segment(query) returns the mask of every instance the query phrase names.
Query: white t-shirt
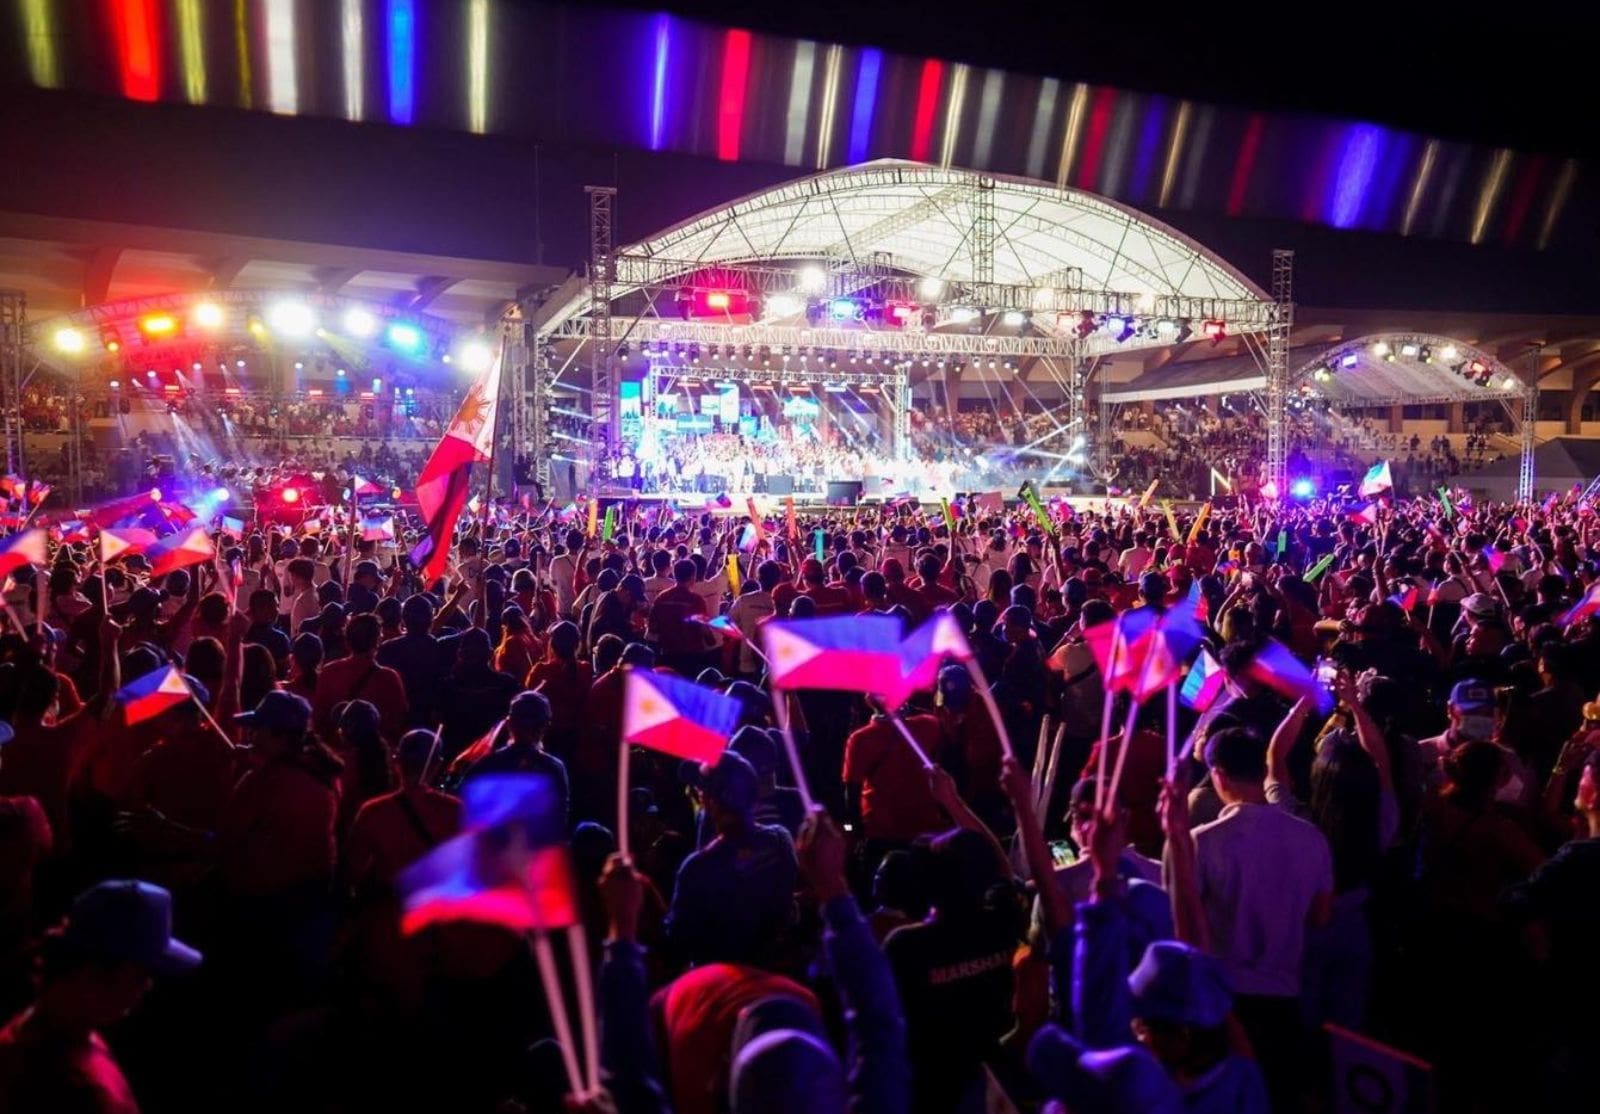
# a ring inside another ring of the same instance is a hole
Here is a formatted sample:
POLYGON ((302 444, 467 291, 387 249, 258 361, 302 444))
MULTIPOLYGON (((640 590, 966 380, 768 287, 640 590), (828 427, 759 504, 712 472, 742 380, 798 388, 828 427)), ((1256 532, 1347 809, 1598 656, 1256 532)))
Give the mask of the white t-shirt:
POLYGON ((760 622, 775 613, 775 605, 769 592, 757 590, 739 595, 733 602, 729 611, 729 617, 742 633, 746 641, 740 647, 740 669, 747 673, 754 673, 760 670, 762 662, 750 645, 758 638, 757 632, 760 622))
POLYGON ((1194 829, 1198 888, 1208 925, 1211 945, 1235 994, 1287 997, 1299 995, 1308 917, 1318 896, 1333 892, 1332 858, 1328 842, 1317 828, 1268 803, 1226 806, 1217 820, 1194 829))

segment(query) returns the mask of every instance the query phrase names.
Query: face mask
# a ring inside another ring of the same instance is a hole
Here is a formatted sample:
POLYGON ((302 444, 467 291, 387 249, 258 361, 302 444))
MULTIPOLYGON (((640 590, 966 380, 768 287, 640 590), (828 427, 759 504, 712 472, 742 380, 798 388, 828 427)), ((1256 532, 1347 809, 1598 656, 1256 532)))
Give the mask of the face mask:
POLYGON ((1456 732, 1459 739, 1463 741, 1493 742, 1496 731, 1497 719, 1494 715, 1479 715, 1463 715, 1460 719, 1456 732))

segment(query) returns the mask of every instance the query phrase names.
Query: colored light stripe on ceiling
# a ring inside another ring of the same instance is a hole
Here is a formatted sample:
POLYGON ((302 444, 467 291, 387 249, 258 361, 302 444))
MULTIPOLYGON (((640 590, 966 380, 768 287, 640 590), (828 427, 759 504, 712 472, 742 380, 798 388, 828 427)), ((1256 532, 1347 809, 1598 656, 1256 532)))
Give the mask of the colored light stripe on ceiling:
POLYGON ((155 0, 113 0, 113 25, 116 39, 122 90, 128 98, 140 101, 156 101, 160 95, 160 64, 158 19, 155 0))
POLYGON ((736 161, 740 155, 751 47, 751 34, 748 30, 732 29, 725 34, 717 122, 717 157, 725 161, 736 161))
POLYGON ((365 48, 363 0, 342 0, 341 27, 341 47, 344 111, 345 119, 361 122, 365 117, 365 48))
POLYGON ((468 11, 468 57, 467 74, 468 126, 470 131, 481 135, 488 131, 489 107, 489 25, 490 19, 489 0, 470 0, 468 11))
POLYGON ((1026 172, 1030 177, 1041 178, 1044 173, 1044 165, 1047 154, 1050 126, 1053 121, 1060 84, 1055 78, 1042 79, 1026 156, 1026 172))
POLYGON ((1560 216, 1571 194, 1577 173, 1577 165, 1575 160, 1567 159, 1558 175, 1545 211, 1537 246, 1542 250, 1546 247, 1558 224, 1560 216))
POLYGON ((828 47, 825 58, 822 95, 818 116, 815 166, 819 169, 827 167, 830 163, 842 68, 843 48, 836 43, 828 47))
POLYGON ((654 43, 651 93, 650 146, 651 150, 660 150, 664 146, 667 80, 670 57, 670 19, 664 15, 657 15, 654 21, 654 43))
POLYGON ((1248 120, 1232 175, 1226 209, 1228 216, 1237 216, 1242 214, 1248 194, 1248 189, 1258 155, 1264 130, 1264 117, 1259 113, 1252 113, 1248 120))
POLYGON ((990 69, 985 75, 980 95, 976 134, 972 162, 975 166, 986 167, 992 162, 995 129, 1003 96, 1004 76, 1002 71, 990 69))
POLYGON ((266 38, 268 65, 268 96, 270 109, 275 113, 292 115, 298 112, 298 87, 296 71, 294 10, 295 0, 268 0, 266 11, 266 38))
POLYGON ((1127 189, 1129 199, 1141 204, 1148 196, 1164 128, 1167 102, 1161 97, 1152 97, 1145 108, 1135 155, 1135 164, 1127 189))
POLYGON ((235 0, 234 13, 234 40, 236 69, 239 85, 238 103, 240 107, 247 109, 252 108, 254 99, 253 76, 249 37, 249 14, 247 8, 247 0, 235 0))
POLYGON ((1076 176, 1077 185, 1082 188, 1092 190, 1096 188, 1106 139, 1110 124, 1115 101, 1115 94, 1111 89, 1100 88, 1095 90, 1089 114, 1083 149, 1076 176))
POLYGON ((202 0, 179 0, 178 9, 180 59, 185 98, 189 104, 204 104, 207 99, 207 76, 204 43, 202 0))
POLYGON ((387 13, 388 92, 389 96, 388 113, 391 123, 410 124, 415 120, 416 21, 414 0, 388 0, 387 13))
POLYGON ((1431 176, 1437 164, 1439 149, 1439 140, 1428 140, 1423 147, 1404 211, 1400 227, 1401 236, 1410 236, 1427 190, 1431 176))
POLYGON ((1544 170, 1544 158, 1536 155, 1530 158, 1520 175, 1513 190, 1508 210, 1504 238, 1505 243, 1509 246, 1517 240, 1525 221, 1544 170))
POLYGON ((943 63, 935 59, 927 59, 922 64, 911 139, 910 156, 913 161, 928 162, 931 154, 933 130, 943 73, 943 63))
POLYGON ((1162 208, 1170 204, 1174 190, 1193 111, 1191 102, 1184 100, 1180 102, 1174 118, 1163 168, 1158 203, 1162 208))
POLYGON ((970 69, 967 65, 957 63, 952 68, 950 93, 947 98, 941 137, 939 165, 949 167, 953 163, 958 142, 960 121, 964 106, 970 69))
POLYGON ((1090 94, 1089 87, 1082 83, 1075 83, 1067 111, 1056 179, 1058 186, 1064 187, 1069 183, 1078 143, 1087 114, 1090 94))
POLYGON ((56 43, 52 21, 52 0, 23 0, 21 11, 24 38, 26 42, 30 78, 35 85, 45 88, 58 88, 61 80, 57 62, 56 43))
POLYGON ((850 133, 847 148, 847 160, 852 163, 865 161, 868 156, 882 57, 881 51, 869 48, 861 51, 858 65, 854 99, 852 104, 850 133))
POLYGON ((1325 216, 1328 222, 1339 228, 1355 228, 1359 223, 1382 149, 1383 130, 1371 124, 1357 124, 1347 130, 1334 179, 1330 200, 1325 216))
POLYGON ((811 93, 815 64, 816 44, 809 41, 802 41, 796 44, 795 59, 792 69, 785 123, 785 140, 784 163, 795 167, 803 162, 811 93))
POLYGON ((1487 235, 1495 208, 1503 191, 1512 159, 1512 152, 1506 149, 1498 149, 1495 154, 1486 172, 1475 209, 1470 238, 1472 245, 1481 244, 1487 235))

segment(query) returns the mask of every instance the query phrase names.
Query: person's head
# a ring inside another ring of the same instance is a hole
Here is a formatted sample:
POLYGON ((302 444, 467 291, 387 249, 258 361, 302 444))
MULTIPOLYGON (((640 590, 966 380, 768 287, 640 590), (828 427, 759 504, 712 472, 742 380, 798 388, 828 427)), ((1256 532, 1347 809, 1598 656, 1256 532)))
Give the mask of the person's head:
POLYGON ((222 643, 214 637, 204 636, 193 639, 184 656, 184 670, 213 691, 218 691, 224 671, 225 652, 222 643))
POLYGON ((1032 630, 1032 617, 1028 608, 1022 606, 1014 605, 1006 608, 1001 617, 1001 624, 1004 637, 1008 643, 1017 644, 1025 641, 1030 637, 1032 630))
POLYGON ((78 895, 62 924, 47 933, 40 950, 40 994, 53 1021, 79 1033, 110 1026, 132 1013, 157 976, 186 974, 200 965, 201 954, 171 936, 172 895, 160 886, 133 880, 113 880, 100 883, 78 895))
POLYGON ((311 587, 315 573, 315 565, 309 558, 298 557, 288 562, 287 569, 288 574, 296 590, 301 591, 311 587))
POLYGON ((356 616, 348 622, 344 636, 351 655, 368 655, 376 652, 381 633, 381 626, 376 616, 370 613, 363 613, 356 616))
POLYGON ((427 634, 432 625, 435 617, 435 610, 432 602, 424 593, 409 596, 402 604, 401 621, 404 631, 410 635, 427 634))
POLYGON ((593 671, 597 676, 608 672, 619 663, 626 645, 621 637, 613 633, 606 633, 596 640, 591 655, 593 671))
POLYGON ((547 644, 549 652, 556 657, 565 661, 574 661, 581 638, 577 624, 564 620, 551 627, 547 644))
POLYGON ((548 698, 541 692, 525 690, 512 699, 507 716, 508 726, 514 743, 526 745, 536 745, 540 743, 551 719, 551 710, 548 698))
POLYGON ((398 597, 387 596, 379 600, 375 613, 385 632, 400 629, 404 605, 398 597))
POLYGON ((471 670, 480 670, 488 667, 493 655, 493 645, 488 631, 480 627, 472 627, 463 632, 456 638, 457 656, 457 664, 459 668, 471 670))
POLYGON ((438 738, 433 731, 426 729, 413 729, 402 736, 397 748, 396 763, 404 784, 413 786, 421 783, 436 752, 438 738))
POLYGON ((878 907, 899 911, 914 920, 920 920, 925 916, 928 908, 927 883, 921 872, 918 859, 906 850, 893 850, 884 855, 874 875, 872 886, 872 897, 878 907))
POLYGON ((633 642, 627 644, 622 650, 619 660, 621 665, 630 667, 645 671, 654 670, 656 662, 656 653, 654 648, 647 643, 639 642, 633 642))
POLYGON ((1204 759, 1219 797, 1227 804, 1261 801, 1264 792, 1263 785, 1266 774, 1266 743, 1258 733, 1247 728, 1233 727, 1209 734, 1205 744, 1204 759))
POLYGON ((1444 758, 1443 769, 1446 780, 1445 795, 1454 803, 1470 811, 1477 812, 1489 807, 1502 786, 1510 780, 1511 771, 1505 750, 1493 742, 1475 740, 1460 743, 1444 758))
POLYGON ((1171 1076, 1198 1076, 1226 1055, 1226 1022, 1232 1007, 1232 995, 1216 958, 1201 950, 1174 940, 1159 940, 1149 944, 1127 980, 1134 1038, 1161 1062, 1171 1076))
POLYGON ((1014 585, 1010 573, 1004 569, 996 569, 991 573, 987 595, 990 599, 998 601, 1009 601, 1011 592, 1014 585))
POLYGON ((1590 751, 1584 762, 1576 792, 1575 801, 1576 810, 1588 820, 1591 837, 1600 837, 1600 749, 1590 751))
POLYGON ((746 760, 755 772, 764 791, 776 785, 779 757, 778 745, 765 729, 752 725, 747 725, 740 728, 734 735, 729 744, 731 750, 746 760))
POLYGON ((816 588, 824 585, 826 576, 824 564, 813 557, 803 560, 801 567, 801 579, 808 588, 816 588))
POLYGON ((244 726, 247 740, 257 752, 269 761, 294 753, 304 745, 311 720, 311 706, 305 699, 295 694, 279 690, 265 692, 253 710, 237 714, 234 718, 244 726))
POLYGON ((940 668, 937 679, 937 694, 940 705, 950 709, 953 713, 961 714, 970 706, 974 694, 973 685, 970 674, 966 668, 958 663, 950 662, 940 668))
POLYGON ((756 577, 762 591, 769 593, 781 583, 783 576, 783 568, 776 561, 768 560, 763 562, 757 567, 756 577))
POLYGON ((310 631, 301 631, 290 644, 290 655, 301 677, 309 677, 317 672, 317 666, 322 665, 323 651, 322 640, 310 631))
POLYGON ((1139 577, 1139 596, 1144 603, 1159 606, 1164 604, 1171 589, 1170 581, 1162 572, 1148 571, 1139 577))
POLYGON ((925 844, 931 889, 931 901, 941 918, 957 918, 979 910, 992 887, 1002 879, 991 848, 982 835, 967 829, 955 829, 926 838, 925 844))
POLYGON ((747 828, 751 821, 751 814, 759 793, 759 778, 751 763, 734 751, 725 751, 715 764, 701 764, 698 773, 699 794, 711 826, 720 834, 733 833, 747 828))
POLYGON ((1459 682, 1452 688, 1447 701, 1450 735, 1453 742, 1476 741, 1492 742, 1497 740, 1502 723, 1501 710, 1495 692, 1491 687, 1470 679, 1459 682))

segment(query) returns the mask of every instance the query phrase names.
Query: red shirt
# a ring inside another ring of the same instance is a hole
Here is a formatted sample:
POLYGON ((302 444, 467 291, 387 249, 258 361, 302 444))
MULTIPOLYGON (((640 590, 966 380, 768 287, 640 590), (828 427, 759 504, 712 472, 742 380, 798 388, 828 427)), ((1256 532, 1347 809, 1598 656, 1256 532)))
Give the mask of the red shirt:
POLYGON ((324 739, 331 739, 335 728, 334 711, 339 704, 358 699, 372 703, 379 711, 381 733, 391 741, 397 741, 406 729, 408 704, 403 680, 396 670, 378 664, 374 657, 350 655, 325 665, 318 673, 313 708, 313 725, 324 739))
MULTIPOLYGON (((1142 854, 1159 855, 1163 839, 1157 808, 1161 781, 1166 771, 1165 733, 1142 729, 1135 733, 1118 788, 1118 794, 1129 810, 1129 839, 1142 854)), ((1108 784, 1114 773, 1122 744, 1120 734, 1107 738, 1108 748, 1106 767, 1108 784)), ((1101 743, 1097 742, 1091 749, 1080 776, 1085 778, 1098 776, 1101 743)))
POLYGON ((335 827, 338 809, 337 786, 292 761, 275 761, 244 775, 232 794, 219 835, 220 874, 232 893, 255 896, 273 896, 303 885, 326 883, 333 878, 336 859, 335 827))
POLYGON ((580 660, 570 663, 548 656, 530 669, 525 683, 526 688, 539 690, 550 703, 552 715, 550 730, 553 734, 571 734, 577 731, 593 678, 592 665, 580 660))
POLYGON ((825 585, 821 586, 809 586, 801 594, 813 600, 815 604, 815 611, 817 616, 847 613, 851 608, 850 594, 842 587, 834 585, 825 585))
POLYGON ((425 786, 412 785, 368 800, 358 811, 348 833, 345 851, 346 877, 357 890, 369 882, 387 883, 431 848, 455 835, 459 831, 462 805, 458 798, 425 786))
POLYGON ((649 624, 664 654, 699 653, 707 648, 706 632, 703 628, 688 621, 690 617, 704 617, 707 613, 705 600, 691 588, 680 584, 657 595, 650 609, 649 624))
MULTIPOLYGON (((869 723, 851 734, 846 741, 842 776, 847 784, 860 786, 862 826, 867 837, 907 842, 926 832, 942 830, 950 824, 928 790, 927 773, 909 745, 886 717, 875 716, 869 723)), ((913 715, 905 720, 913 736, 932 760, 938 761, 941 732, 939 721, 931 715, 913 715)))

